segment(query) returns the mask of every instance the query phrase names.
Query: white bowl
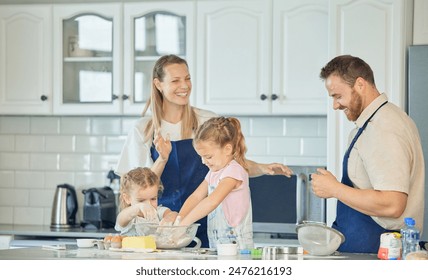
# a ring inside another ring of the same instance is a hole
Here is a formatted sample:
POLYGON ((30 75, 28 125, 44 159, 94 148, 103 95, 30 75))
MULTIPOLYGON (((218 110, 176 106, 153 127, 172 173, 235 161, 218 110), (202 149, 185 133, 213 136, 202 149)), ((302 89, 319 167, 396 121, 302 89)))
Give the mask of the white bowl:
POLYGON ((77 241, 77 246, 80 248, 89 248, 93 247, 96 243, 97 240, 95 239, 76 239, 77 241))
POLYGON ((301 245, 305 251, 307 251, 310 255, 325 256, 333 254, 345 240, 345 238, 342 233, 333 228, 329 227, 323 223, 317 222, 304 222, 301 224, 297 225, 296 230, 298 234, 298 240, 301 245))
POLYGON ((230 256, 237 255, 237 252, 238 248, 237 244, 224 244, 218 243, 217 246, 217 255, 222 256, 230 256))

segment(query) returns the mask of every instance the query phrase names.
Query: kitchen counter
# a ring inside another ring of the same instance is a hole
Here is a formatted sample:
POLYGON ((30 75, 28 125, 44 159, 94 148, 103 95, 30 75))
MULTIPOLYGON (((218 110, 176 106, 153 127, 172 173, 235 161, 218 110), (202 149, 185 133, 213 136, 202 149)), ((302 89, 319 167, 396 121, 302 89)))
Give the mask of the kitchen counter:
POLYGON ((80 238, 102 238, 110 233, 118 233, 113 229, 85 229, 80 227, 66 228, 56 229, 49 226, 25 225, 0 224, 0 235, 13 235, 17 236, 38 237, 50 237, 59 238, 63 237, 80 238))
POLYGON ((234 256, 218 256, 211 250, 192 249, 186 248, 182 250, 160 250, 153 252, 141 253, 143 252, 127 252, 119 250, 101 250, 95 247, 91 248, 79 248, 75 245, 66 245, 64 249, 55 249, 40 247, 21 248, 0 250, 0 259, 7 260, 47 260, 66 259, 70 260, 83 259, 125 260, 142 260, 146 259, 155 260, 242 260, 259 260, 263 259, 276 260, 377 260, 377 256, 372 254, 339 254, 328 256, 314 256, 302 254, 277 254, 273 257, 265 258, 262 256, 252 256, 249 254, 241 254, 234 256))
POLYGON ((54 228, 50 228, 50 226, 24 225, 20 225, 0 224, 0 237, 9 235, 11 240, 9 245, 11 248, 20 247, 28 247, 45 245, 66 244, 76 244, 76 238, 97 238, 102 239, 108 234, 118 233, 113 229, 85 229, 81 227, 65 228, 58 229, 54 228))

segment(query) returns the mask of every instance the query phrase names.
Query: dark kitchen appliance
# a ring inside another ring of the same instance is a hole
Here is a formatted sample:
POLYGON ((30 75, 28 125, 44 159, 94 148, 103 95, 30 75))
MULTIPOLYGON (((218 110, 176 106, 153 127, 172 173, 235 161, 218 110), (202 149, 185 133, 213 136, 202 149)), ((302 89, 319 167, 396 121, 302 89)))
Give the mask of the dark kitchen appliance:
POLYGON ((82 226, 87 229, 94 228, 100 229, 103 228, 113 228, 115 224, 116 220, 116 208, 115 195, 111 187, 106 186, 99 188, 92 188, 81 191, 84 195, 83 218, 82 226))
POLYGON ((51 228, 68 228, 76 226, 76 215, 78 207, 77 200, 76 192, 74 187, 68 184, 61 184, 63 185, 58 185, 54 196, 51 218, 51 228))
POLYGON ((257 177, 252 177, 249 181, 251 193, 253 222, 253 229, 254 233, 267 233, 275 235, 279 238, 286 238, 297 239, 296 226, 304 220, 309 220, 321 222, 325 222, 326 218, 325 199, 318 198, 311 192, 310 185, 305 174, 293 175, 289 178, 281 175, 265 175, 257 177))

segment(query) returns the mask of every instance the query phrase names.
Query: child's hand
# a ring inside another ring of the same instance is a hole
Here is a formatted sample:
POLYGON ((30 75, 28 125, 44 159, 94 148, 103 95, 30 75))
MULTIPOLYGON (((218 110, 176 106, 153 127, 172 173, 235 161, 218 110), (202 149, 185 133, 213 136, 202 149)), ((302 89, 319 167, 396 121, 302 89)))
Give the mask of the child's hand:
POLYGON ((162 226, 171 226, 173 225, 175 221, 177 216, 178 216, 178 212, 172 211, 163 217, 164 218, 160 221, 159 225, 162 226))
POLYGON ((144 218, 148 220, 149 222, 158 223, 159 221, 157 213, 157 210, 151 205, 149 201, 145 201, 143 202, 138 204, 138 205, 140 212, 144 218))

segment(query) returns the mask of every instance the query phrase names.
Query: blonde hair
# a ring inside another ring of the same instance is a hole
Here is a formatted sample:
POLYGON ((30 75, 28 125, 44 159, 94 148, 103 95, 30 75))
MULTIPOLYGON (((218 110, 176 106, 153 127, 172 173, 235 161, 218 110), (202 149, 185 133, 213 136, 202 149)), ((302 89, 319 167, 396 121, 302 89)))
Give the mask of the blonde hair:
MULTIPOLYGON (((152 114, 152 119, 147 124, 144 130, 145 137, 145 141, 148 141, 154 134, 154 132, 159 130, 161 126, 161 122, 163 115, 163 104, 164 98, 163 94, 155 85, 155 79, 157 79, 161 82, 163 82, 165 75, 165 67, 172 64, 185 64, 188 69, 187 61, 175 55, 164 55, 157 60, 153 68, 152 75, 151 95, 147 102, 142 114, 144 117, 150 107, 152 114)), ((185 104, 182 118, 181 135, 182 139, 187 139, 192 138, 192 136, 198 127, 198 120, 192 106, 189 104, 185 104)))
POLYGON ((124 199, 124 194, 131 196, 131 191, 137 188, 141 188, 145 189, 154 186, 158 187, 158 194, 162 193, 164 187, 160 183, 160 179, 150 168, 144 167, 139 167, 130 171, 121 177, 120 196, 119 201, 120 199, 120 210, 121 210, 130 206, 124 199))
POLYGON ((211 141, 217 144, 221 147, 223 147, 227 144, 231 144, 233 148, 233 156, 236 161, 248 171, 245 156, 247 149, 239 120, 233 117, 215 117, 208 120, 203 124, 199 128, 196 133, 193 143, 195 144, 200 141, 211 141))

